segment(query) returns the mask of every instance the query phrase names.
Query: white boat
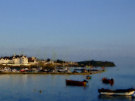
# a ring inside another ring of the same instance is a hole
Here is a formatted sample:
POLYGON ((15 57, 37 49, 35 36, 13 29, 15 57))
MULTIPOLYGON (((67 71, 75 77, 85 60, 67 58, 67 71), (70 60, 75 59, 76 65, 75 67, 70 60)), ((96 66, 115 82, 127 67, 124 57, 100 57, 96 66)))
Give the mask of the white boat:
POLYGON ((58 70, 56 71, 61 72, 70 72, 68 68, 69 67, 66 67, 62 68, 58 68, 58 70))
POLYGON ((121 89, 113 90, 107 89, 101 88, 103 89, 99 89, 98 91, 101 95, 105 95, 116 96, 133 96, 135 93, 135 89, 131 88, 127 89, 121 89))

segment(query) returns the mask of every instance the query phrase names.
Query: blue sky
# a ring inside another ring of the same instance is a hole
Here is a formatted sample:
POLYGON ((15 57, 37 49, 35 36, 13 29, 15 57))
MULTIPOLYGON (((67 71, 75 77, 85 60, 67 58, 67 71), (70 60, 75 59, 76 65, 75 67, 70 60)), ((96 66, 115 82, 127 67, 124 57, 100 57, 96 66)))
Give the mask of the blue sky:
POLYGON ((32 55, 43 58, 48 58, 46 57, 55 58, 59 58, 67 60, 74 60, 74 61, 91 59, 106 60, 112 60, 125 58, 129 58, 135 59, 135 44, 134 40, 135 36, 135 0, 1 0, 0 3, 0 56, 7 55, 11 55, 15 53, 22 53, 28 55, 32 55))

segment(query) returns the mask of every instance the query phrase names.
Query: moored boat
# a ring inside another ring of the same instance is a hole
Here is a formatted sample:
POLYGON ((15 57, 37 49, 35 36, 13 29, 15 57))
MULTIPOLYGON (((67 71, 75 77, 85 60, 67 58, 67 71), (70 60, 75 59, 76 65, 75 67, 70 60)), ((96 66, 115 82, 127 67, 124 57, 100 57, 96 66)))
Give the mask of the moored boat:
POLYGON ((103 89, 98 89, 98 91, 101 95, 105 95, 118 96, 131 96, 135 93, 135 89, 131 88, 127 89, 121 89, 113 90, 107 89, 101 88, 103 89))
POLYGON ((66 85, 77 86, 86 86, 86 85, 88 81, 84 80, 85 81, 80 81, 70 80, 66 80, 66 85))
POLYGON ((91 79, 91 76, 87 75, 89 76, 86 76, 87 81, 88 80, 91 79))
POLYGON ((113 85, 114 83, 114 79, 110 78, 112 79, 104 78, 106 77, 102 78, 102 81, 103 83, 113 85))

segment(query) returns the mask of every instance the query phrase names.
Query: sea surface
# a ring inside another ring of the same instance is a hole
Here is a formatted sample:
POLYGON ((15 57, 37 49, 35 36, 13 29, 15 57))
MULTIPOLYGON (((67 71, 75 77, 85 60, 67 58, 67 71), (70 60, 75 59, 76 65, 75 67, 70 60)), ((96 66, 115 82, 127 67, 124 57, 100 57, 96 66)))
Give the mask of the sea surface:
POLYGON ((38 75, 32 74, 6 74, 1 74, 0 77, 0 101, 135 101, 132 97, 111 97, 99 96, 98 89, 101 88, 120 89, 124 89, 134 87, 135 89, 135 66, 133 65, 125 65, 123 66, 119 66, 107 68, 105 72, 98 74, 96 74, 92 75, 92 79, 91 80, 87 80, 89 81, 87 87, 86 87, 66 86, 65 81, 65 79, 79 80, 83 80, 87 77, 84 75, 46 75, 36 74, 38 75), (103 84, 101 80, 102 80, 103 77, 113 78, 114 80, 114 85, 112 86, 103 84))

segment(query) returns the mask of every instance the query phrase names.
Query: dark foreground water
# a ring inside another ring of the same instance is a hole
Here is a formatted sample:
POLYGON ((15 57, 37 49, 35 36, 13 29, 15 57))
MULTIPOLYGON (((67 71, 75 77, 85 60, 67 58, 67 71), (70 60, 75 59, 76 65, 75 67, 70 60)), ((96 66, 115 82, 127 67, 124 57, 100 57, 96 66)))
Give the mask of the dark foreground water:
POLYGON ((135 67, 130 65, 128 66, 122 66, 120 67, 118 66, 114 68, 108 68, 106 72, 99 74, 92 75, 92 79, 90 80, 89 81, 88 86, 84 88, 85 87, 80 87, 66 86, 65 83, 65 79, 68 79, 81 80, 85 79, 85 76, 77 75, 20 75, 0 75, 0 101, 135 101, 135 99, 133 99, 130 97, 109 97, 99 96, 98 91, 99 88, 110 88, 114 89, 121 88, 126 88, 135 87, 135 67), (114 78, 115 81, 114 86, 106 85, 102 84, 101 80, 103 77, 114 78))

